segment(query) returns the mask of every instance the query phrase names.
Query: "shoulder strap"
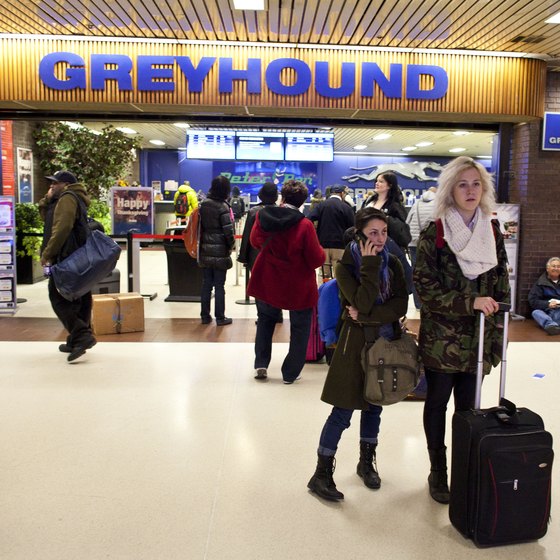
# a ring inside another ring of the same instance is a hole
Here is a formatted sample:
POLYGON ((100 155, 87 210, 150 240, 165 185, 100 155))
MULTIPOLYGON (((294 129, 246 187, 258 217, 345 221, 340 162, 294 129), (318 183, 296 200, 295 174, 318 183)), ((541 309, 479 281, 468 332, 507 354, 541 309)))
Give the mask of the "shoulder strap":
POLYGON ((89 227, 87 221, 87 209, 84 203, 78 195, 72 191, 68 190, 62 193, 61 198, 68 194, 72 195, 75 199, 77 203, 77 208, 78 210, 76 218, 77 222, 79 220, 88 232, 89 235, 89 227))
POLYGON ((441 249, 445 246, 444 233, 443 224, 441 219, 437 219, 435 222, 436 228, 436 247, 437 249, 441 249))

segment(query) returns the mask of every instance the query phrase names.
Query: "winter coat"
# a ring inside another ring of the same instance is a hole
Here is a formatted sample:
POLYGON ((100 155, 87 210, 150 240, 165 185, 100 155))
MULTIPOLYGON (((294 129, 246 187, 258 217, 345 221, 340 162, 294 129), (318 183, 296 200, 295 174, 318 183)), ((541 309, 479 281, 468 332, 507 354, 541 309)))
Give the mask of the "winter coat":
POLYGON ((421 232, 428 223, 433 220, 433 213, 435 205, 433 201, 436 199, 436 193, 427 189, 418 200, 414 204, 410 210, 407 217, 406 222, 409 226, 412 239, 409 244, 409 246, 416 246, 421 232))
POLYGON ((200 214, 201 232, 199 248, 199 266, 203 268, 214 268, 222 270, 226 270, 232 267, 231 253, 235 245, 234 230, 231 215, 231 210, 229 204, 223 200, 208 197, 201 204, 199 210, 200 214))
POLYGON ((363 256, 360 271, 360 281, 354 275, 355 264, 351 251, 347 247, 341 260, 335 266, 335 276, 339 285, 342 308, 351 305, 359 310, 358 322, 353 321, 346 311, 343 312, 343 323, 332 361, 330 365, 321 398, 325 402, 335 406, 348 409, 365 410, 370 405, 363 399, 364 373, 361 363, 361 353, 365 343, 365 339, 362 324, 380 325, 397 321, 406 314, 408 303, 408 295, 402 266, 395 256, 389 255, 390 286, 391 296, 385 303, 375 304, 380 288, 379 273, 382 260, 380 256, 363 256))
POLYGON ((275 205, 275 203, 269 204, 261 203, 252 207, 247 214, 240 247, 237 259, 238 262, 245 264, 251 271, 259 251, 250 244, 250 237, 251 231, 255 222, 256 215, 264 206, 275 205))
POLYGON ((83 202, 88 209, 90 203, 90 199, 84 186, 78 182, 67 186, 58 198, 49 199, 45 197, 39 201, 39 211, 45 223, 41 256, 47 262, 54 264, 65 258, 85 243, 87 236, 87 231, 80 220, 77 220, 79 205, 75 197, 69 194, 64 194, 68 191, 74 192, 83 202))
POLYGON ((546 312, 550 311, 549 304, 549 299, 560 299, 560 282, 556 283, 553 283, 545 272, 539 278, 530 291, 528 297, 529 304, 532 310, 542 310, 546 312))
MULTIPOLYGON (((417 259, 414 271, 414 284, 422 303, 420 319, 419 349, 425 368, 442 372, 476 372, 477 361, 479 313, 473 309, 475 297, 488 296, 499 302, 510 303, 510 290, 507 266, 507 256, 502 235, 497 224, 492 222, 497 250, 497 266, 482 274, 477 279, 469 280, 463 274, 455 256, 446 243, 439 253, 436 247, 436 224, 432 221, 421 234, 417 246, 417 259)), ((495 314, 486 318, 484 353, 484 373, 488 374, 492 366, 496 366, 500 361, 503 336, 503 317, 495 314)))
POLYGON ((270 205, 263 208, 258 212, 250 236, 250 243, 260 251, 254 264, 246 293, 276 308, 291 310, 300 310, 312 308, 317 304, 318 293, 315 269, 321 266, 325 260, 325 254, 318 240, 314 225, 295 207, 270 205))
POLYGON ((180 185, 173 198, 174 206, 181 193, 185 193, 187 195, 188 209, 186 213, 181 214, 176 212, 176 217, 184 217, 188 216, 192 213, 194 209, 198 207, 198 198, 195 190, 191 187, 187 185, 180 185))
POLYGON ((309 214, 308 217, 312 222, 317 221, 317 233, 321 246, 325 248, 344 249, 345 245, 343 239, 345 231, 354 225, 354 213, 351 207, 342 200, 339 196, 333 195, 324 202, 315 207, 309 214))

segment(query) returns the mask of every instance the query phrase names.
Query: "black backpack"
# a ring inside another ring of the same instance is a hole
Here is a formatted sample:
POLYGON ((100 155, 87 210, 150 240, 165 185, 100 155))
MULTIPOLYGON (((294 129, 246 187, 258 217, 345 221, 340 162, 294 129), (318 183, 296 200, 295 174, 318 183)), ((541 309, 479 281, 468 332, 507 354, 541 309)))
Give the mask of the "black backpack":
POLYGON ((238 220, 243 216, 245 209, 244 201, 239 197, 233 197, 231 201, 231 206, 233 213, 235 219, 238 220))
POLYGON ((181 216, 186 216, 189 208, 188 198, 186 192, 179 192, 178 196, 174 204, 174 210, 176 215, 181 216))

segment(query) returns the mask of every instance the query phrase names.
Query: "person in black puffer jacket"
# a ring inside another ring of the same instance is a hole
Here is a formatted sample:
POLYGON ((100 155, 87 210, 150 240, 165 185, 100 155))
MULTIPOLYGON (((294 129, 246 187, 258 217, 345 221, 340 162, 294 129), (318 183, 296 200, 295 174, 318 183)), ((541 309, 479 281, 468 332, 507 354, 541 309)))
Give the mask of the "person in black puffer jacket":
POLYGON ((225 316, 225 281, 227 272, 232 266, 231 254, 235 244, 234 231, 231 208, 227 202, 231 189, 230 180, 224 176, 219 176, 213 179, 207 198, 200 204, 200 218, 201 228, 198 265, 203 269, 203 280, 201 294, 201 324, 209 324, 212 320, 210 308, 212 289, 215 293, 215 317, 217 326, 232 324, 232 319, 225 316))

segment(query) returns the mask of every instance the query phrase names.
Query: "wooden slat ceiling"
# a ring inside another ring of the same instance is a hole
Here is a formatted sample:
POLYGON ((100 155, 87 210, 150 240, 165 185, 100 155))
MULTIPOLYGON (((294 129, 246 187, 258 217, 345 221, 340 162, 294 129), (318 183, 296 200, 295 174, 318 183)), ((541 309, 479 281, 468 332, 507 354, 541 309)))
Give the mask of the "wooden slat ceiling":
POLYGON ((267 10, 258 12, 233 10, 232 0, 0 0, 0 33, 104 37, 185 40, 242 41, 273 43, 322 44, 346 46, 452 49, 522 52, 553 59, 560 58, 560 25, 546 24, 545 20, 560 10, 560 1, 547 0, 267 0, 267 10))

